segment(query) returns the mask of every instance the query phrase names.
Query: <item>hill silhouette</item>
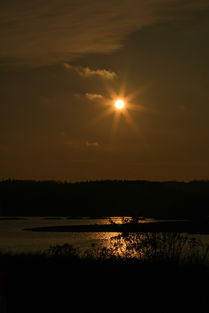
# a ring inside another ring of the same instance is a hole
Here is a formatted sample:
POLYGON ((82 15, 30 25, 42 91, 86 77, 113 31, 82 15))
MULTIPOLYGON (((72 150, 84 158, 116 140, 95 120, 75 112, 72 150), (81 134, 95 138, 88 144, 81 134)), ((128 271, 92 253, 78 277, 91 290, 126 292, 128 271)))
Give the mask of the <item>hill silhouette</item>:
POLYGON ((162 218, 204 218, 209 216, 209 181, 173 182, 129 181, 121 181, 117 180, 111 181, 95 181, 71 183, 67 182, 47 181, 11 180, 5 180, 0 182, 0 216, 63 216, 78 217, 87 216, 92 217, 115 216, 138 216, 162 218))

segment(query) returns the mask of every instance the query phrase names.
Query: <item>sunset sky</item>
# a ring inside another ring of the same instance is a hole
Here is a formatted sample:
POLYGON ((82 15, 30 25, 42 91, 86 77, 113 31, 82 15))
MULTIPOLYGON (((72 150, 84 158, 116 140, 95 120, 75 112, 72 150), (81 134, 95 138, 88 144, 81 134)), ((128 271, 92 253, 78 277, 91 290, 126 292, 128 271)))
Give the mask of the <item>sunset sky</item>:
POLYGON ((31 179, 49 179, 74 181, 104 179, 188 180, 199 179, 209 179, 209 0, 203 0, 43 0, 12 0, 0 2, 0 178, 31 179), (119 110, 114 106, 117 99, 124 100, 125 109, 119 110))

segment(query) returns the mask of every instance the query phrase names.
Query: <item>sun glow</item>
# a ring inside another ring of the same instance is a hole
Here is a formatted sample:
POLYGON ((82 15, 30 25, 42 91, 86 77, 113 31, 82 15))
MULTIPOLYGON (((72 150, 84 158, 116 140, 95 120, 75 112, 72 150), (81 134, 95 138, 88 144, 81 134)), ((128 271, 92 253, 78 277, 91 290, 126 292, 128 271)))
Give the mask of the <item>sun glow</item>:
POLYGON ((132 117, 131 111, 147 112, 147 110, 142 105, 138 104, 134 104, 133 101, 143 90, 141 88, 136 90, 131 93, 127 93, 126 89, 126 85, 124 82, 116 92, 110 85, 106 85, 107 92, 108 96, 102 96, 99 98, 97 96, 97 102, 100 98, 100 100, 106 107, 102 113, 92 122, 97 123, 111 115, 113 115, 113 132, 114 134, 117 130, 119 122, 128 124, 134 131, 138 131, 138 127, 133 118, 132 117))
POLYGON ((116 103, 114 104, 116 109, 121 110, 125 108, 125 103, 122 99, 118 99, 114 102, 116 103))

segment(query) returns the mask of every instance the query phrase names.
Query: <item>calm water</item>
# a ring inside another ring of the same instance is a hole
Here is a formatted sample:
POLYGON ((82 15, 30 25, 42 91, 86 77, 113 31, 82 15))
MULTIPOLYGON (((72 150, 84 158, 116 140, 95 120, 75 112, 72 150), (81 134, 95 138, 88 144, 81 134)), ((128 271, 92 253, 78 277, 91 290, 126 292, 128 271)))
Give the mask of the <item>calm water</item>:
MULTIPOLYGON (((89 248, 93 245, 101 246, 107 246, 111 237, 118 235, 118 233, 112 232, 91 232, 86 233, 82 232, 81 233, 65 232, 32 232, 22 230, 25 228, 48 226, 76 225, 99 224, 105 224, 109 223, 109 219, 77 219, 57 218, 53 219, 40 217, 25 217, 24 219, 16 220, 0 220, 0 251, 25 252, 29 252, 42 251, 48 248, 52 245, 60 245, 66 243, 70 244, 83 250, 89 248)), ((203 241, 209 243, 209 235, 198 235, 203 241)), ((155 222, 158 220, 151 219, 147 219, 141 222, 155 222)), ((121 223, 121 218, 114 218, 115 222, 121 223)))
POLYGON ((66 243, 68 243, 83 249, 91 247, 92 244, 100 245, 101 246, 105 246, 110 238, 117 235, 117 233, 107 233, 103 232, 95 233, 91 233, 53 232, 36 232, 24 231, 23 228, 42 227, 40 226, 73 225, 100 224, 109 223, 108 219, 75 219, 59 218, 55 219, 39 217, 26 217, 21 220, 0 220, 0 250, 3 251, 21 252, 38 251, 47 249, 51 245, 60 245, 66 243))

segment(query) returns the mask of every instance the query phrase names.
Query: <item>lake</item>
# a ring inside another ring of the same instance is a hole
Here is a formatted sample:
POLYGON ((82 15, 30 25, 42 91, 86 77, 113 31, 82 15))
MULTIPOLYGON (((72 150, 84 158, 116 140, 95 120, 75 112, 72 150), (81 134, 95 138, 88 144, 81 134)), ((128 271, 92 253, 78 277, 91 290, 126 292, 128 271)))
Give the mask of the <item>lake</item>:
MULTIPOLYGON (((37 232, 25 231, 26 228, 41 227, 72 225, 81 225, 104 224, 109 224, 110 222, 109 218, 104 218, 92 219, 88 218, 76 219, 70 219, 66 217, 21 217, 23 218, 11 219, 0 218, 0 251, 9 252, 30 252, 43 251, 53 245, 60 245, 67 243, 72 245, 77 248, 84 250, 89 248, 93 245, 100 247, 108 246, 110 238, 120 234, 115 232, 37 232)), ((209 243, 209 235, 195 235, 196 238, 200 238, 205 243, 209 243)), ((145 219, 140 222, 143 223, 153 223, 160 221, 156 219, 145 219)), ((119 217, 111 217, 117 223, 121 223, 123 220, 119 217)))

